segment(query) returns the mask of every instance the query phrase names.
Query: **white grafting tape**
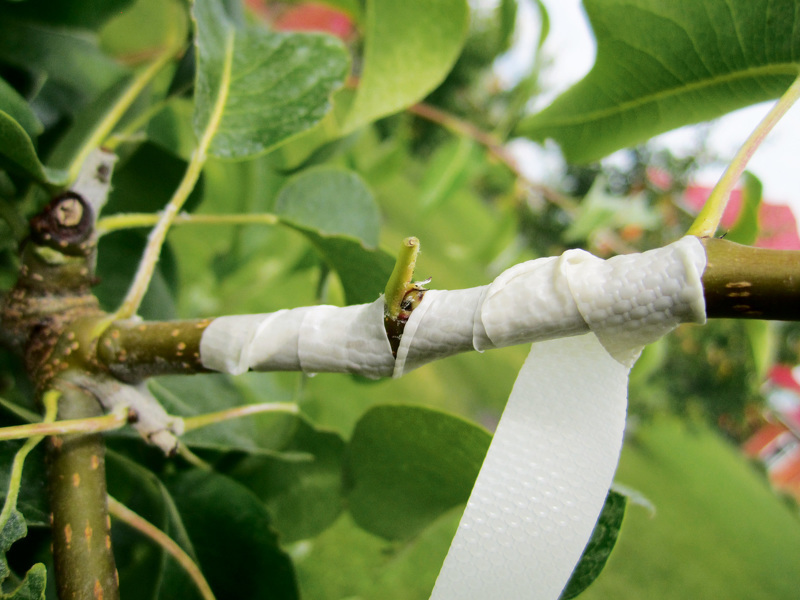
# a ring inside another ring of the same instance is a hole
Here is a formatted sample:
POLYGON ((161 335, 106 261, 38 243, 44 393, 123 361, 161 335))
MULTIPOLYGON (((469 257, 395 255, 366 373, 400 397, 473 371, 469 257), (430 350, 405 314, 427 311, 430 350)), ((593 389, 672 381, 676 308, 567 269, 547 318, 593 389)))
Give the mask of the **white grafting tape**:
POLYGON ((431 597, 435 600, 556 600, 590 536, 614 475, 625 419, 625 403, 628 368, 611 358, 592 334, 535 343, 517 379, 431 597))
POLYGON ((616 469, 625 423, 628 373, 642 346, 662 336, 683 321, 704 322, 705 316, 701 276, 705 266, 705 253, 697 238, 685 238, 663 249, 604 261, 581 251, 568 251, 554 263, 520 265, 515 272, 492 284, 481 314, 490 340, 500 346, 517 338, 520 322, 539 323, 548 301, 534 282, 552 278, 554 294, 561 298, 563 310, 556 318, 566 335, 582 327, 575 320, 576 313, 593 333, 534 343, 515 384, 430 600, 556 600, 565 586, 593 530, 616 469), (532 296, 536 310, 526 310, 525 299, 532 296))
POLYGON ((428 291, 407 322, 395 361, 383 327, 383 301, 343 308, 326 306, 294 309, 266 315, 216 318, 201 339, 201 358, 206 367, 231 373, 253 370, 303 369, 308 372, 351 372, 373 377, 403 374, 430 361, 473 348, 478 350, 536 341, 517 380, 432 595, 433 600, 555 600, 566 583, 592 531, 615 471, 624 427, 628 371, 643 347, 683 322, 704 322, 705 316, 701 276, 705 266, 705 250, 697 238, 689 237, 655 251, 603 260, 579 250, 520 264, 503 273, 490 286, 454 291, 428 291))

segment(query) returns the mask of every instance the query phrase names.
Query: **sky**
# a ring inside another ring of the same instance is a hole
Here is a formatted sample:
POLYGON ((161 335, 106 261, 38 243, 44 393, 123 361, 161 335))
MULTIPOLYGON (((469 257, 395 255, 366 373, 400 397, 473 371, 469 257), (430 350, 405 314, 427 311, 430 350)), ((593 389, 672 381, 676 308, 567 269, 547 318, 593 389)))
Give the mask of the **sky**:
MULTIPOLYGON (((544 105, 583 77, 590 69, 594 61, 595 45, 580 0, 543 0, 550 16, 550 33, 543 49, 552 60, 552 66, 543 73, 545 87, 549 93, 539 101, 544 105)), ((800 218, 800 105, 795 105, 783 118, 762 144, 747 166, 764 184, 764 201, 774 204, 789 204, 795 215, 800 218)), ((711 124, 708 147, 723 160, 729 160, 775 102, 753 105, 728 115, 711 124)), ((498 65, 500 75, 512 78, 529 63, 538 38, 539 22, 538 12, 532 0, 521 0, 520 5, 522 20, 517 32, 518 40, 515 50, 498 65)), ((688 153, 697 134, 697 126, 689 126, 660 136, 653 141, 669 148, 678 155, 688 153)), ((724 165, 703 170, 697 174, 697 184, 713 186, 723 172, 724 165)))

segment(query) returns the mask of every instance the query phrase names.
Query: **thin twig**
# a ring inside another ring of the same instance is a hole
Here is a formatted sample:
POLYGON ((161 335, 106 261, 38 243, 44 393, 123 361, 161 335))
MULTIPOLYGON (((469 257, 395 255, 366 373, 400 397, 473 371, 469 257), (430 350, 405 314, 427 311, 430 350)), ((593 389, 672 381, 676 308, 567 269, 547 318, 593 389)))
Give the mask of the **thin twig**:
POLYGON ((109 135, 127 110, 139 96, 143 90, 170 60, 174 58, 180 46, 170 46, 149 65, 134 77, 121 97, 95 128, 72 161, 68 168, 71 180, 75 179, 89 154, 101 145, 109 135))
POLYGON ((288 414, 298 414, 299 410, 296 404, 288 403, 262 403, 258 404, 246 405, 230 409, 183 418, 184 428, 184 432, 229 420, 266 412, 280 412, 288 414))
POLYGON ((131 286, 122 304, 114 315, 115 320, 127 319, 135 316, 148 288, 157 263, 168 231, 196 184, 207 158, 208 149, 220 123, 226 102, 231 77, 234 36, 230 36, 226 41, 225 59, 219 85, 220 89, 204 131, 193 154, 183 178, 161 215, 158 222, 149 235, 148 242, 131 286))
POLYGON ((197 564, 173 539, 154 525, 109 495, 108 500, 109 511, 111 515, 143 534, 171 555, 185 571, 193 581, 204 600, 215 600, 215 596, 197 564))
POLYGON ((123 428, 128 422, 128 415, 127 408, 120 406, 112 413, 98 417, 55 421, 46 421, 22 425, 0 428, 0 440, 8 440, 68 434, 77 433, 94 433, 123 428))
MULTIPOLYGON (((30 436, 14 456, 9 477, 9 483, 4 504, 0 516, 0 529, 4 526, 16 508, 17 500, 21 485, 22 472, 25 460, 30 451, 44 438, 45 434, 30 436)), ((45 407, 44 424, 55 421, 57 413, 57 402, 60 392, 53 390, 48 390, 43 396, 43 403, 45 407)))
MULTIPOLYGON (((181 213, 175 216, 172 225, 247 225, 254 224, 273 225, 280 222, 280 218, 276 215, 269 213, 241 214, 201 215, 195 214, 181 213)), ((159 222, 161 213, 123 213, 101 218, 98 222, 96 230, 100 236, 118 230, 152 226, 159 222)))
POLYGON ((466 136, 474 140, 486 148, 489 154, 506 166, 513 174, 521 182, 528 188, 573 217, 577 212, 577 205, 572 199, 550 187, 530 180, 521 170, 514 157, 497 137, 449 113, 427 104, 420 103, 410 107, 409 112, 439 125, 455 134, 466 136))

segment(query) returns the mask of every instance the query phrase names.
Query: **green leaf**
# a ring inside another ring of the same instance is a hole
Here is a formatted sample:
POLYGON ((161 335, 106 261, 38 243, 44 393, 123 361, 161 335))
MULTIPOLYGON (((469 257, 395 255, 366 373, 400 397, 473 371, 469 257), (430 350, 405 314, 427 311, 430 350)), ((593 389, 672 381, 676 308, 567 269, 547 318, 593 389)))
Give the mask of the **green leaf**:
POLYGON ((393 268, 395 260, 393 256, 381 249, 369 250, 356 240, 346 237, 323 237, 309 230, 302 230, 331 268, 337 273, 344 289, 347 305, 367 303, 375 301, 384 290, 393 268))
POLYGON ((794 0, 676 0, 669 2, 658 0, 585 0, 585 7, 597 40, 597 57, 594 67, 588 75, 544 110, 523 120, 516 132, 536 140, 551 138, 558 142, 568 161, 580 163, 598 159, 618 149, 636 144, 662 132, 684 125, 712 119, 750 104, 779 97, 800 73, 800 13, 794 0))
POLYGON ((248 489, 229 478, 214 472, 196 469, 176 476, 166 482, 198 557, 203 573, 219 598, 261 598, 273 600, 295 600, 299 598, 292 564, 288 556, 279 548, 277 536, 271 525, 271 520, 262 502, 248 489))
MULTIPOLYGON (((115 558, 120 575, 120 587, 124 596, 136 600, 152 600, 177 598, 192 600, 201 598, 181 566, 162 547, 143 538, 141 533, 134 530, 127 524, 114 520, 112 526, 115 558)), ((109 493, 116 499, 167 534, 191 557, 196 560, 194 549, 189 540, 173 499, 164 485, 153 472, 112 450, 107 453, 107 473, 109 493)))
POLYGON ((95 29, 101 25, 107 20, 125 9, 134 0, 71 0, 67 2, 48 0, 26 0, 20 1, 3 2, 0 6, 0 14, 17 17, 61 27, 72 27, 84 29, 95 29))
POLYGON ((574 242, 587 239, 605 229, 619 229, 627 225, 635 225, 645 230, 656 230, 662 223, 659 214, 648 205, 647 198, 642 194, 636 194, 629 197, 614 196, 607 191, 608 179, 604 176, 598 176, 579 206, 579 211, 576 217, 563 234, 563 239, 567 242, 574 242))
POLYGON ((422 406, 378 406, 368 411, 357 424, 348 449, 347 472, 352 488, 348 496, 348 505, 355 521, 366 530, 390 539, 407 539, 417 534, 448 510, 467 501, 491 440, 490 434, 484 429, 457 417, 422 406))
POLYGON ((276 199, 274 211, 283 221, 299 228, 311 230, 324 237, 337 236, 346 236, 357 239, 367 248, 374 248, 378 245, 380 221, 379 210, 371 192, 363 180, 354 172, 330 166, 324 166, 305 170, 288 181, 276 199))
POLYGON ((23 580, 16 589, 8 593, 0 595, 1 600, 44 600, 47 581, 46 569, 43 564, 37 563, 30 568, 23 580))
POLYGON ((87 146, 98 143, 92 139, 95 133, 109 115, 115 111, 121 99, 129 89, 131 77, 122 77, 100 93, 87 104, 75 118, 68 131, 59 141, 48 157, 48 166, 68 170, 76 176, 82 165, 75 164, 76 160, 87 146))
POLYGON ((296 563, 304 600, 325 600, 351 598, 367 600, 424 600, 428 599, 459 522, 464 507, 456 506, 437 519, 416 536, 403 543, 391 542, 367 532, 356 525, 347 513, 342 514, 335 524, 315 539, 310 552, 297 558, 296 563))
POLYGON ((365 124, 403 109, 421 100, 438 86, 450 71, 459 55, 467 34, 469 22, 468 4, 463 0, 407 0, 403 2, 392 0, 368 0, 365 19, 365 46, 362 72, 357 90, 339 130, 344 134, 350 132, 365 124))
POLYGON ((420 186, 419 208, 424 211, 433 210, 446 200, 456 189, 465 183, 469 174, 468 164, 476 157, 476 145, 472 140, 466 137, 459 137, 454 140, 439 147, 431 158, 430 163, 423 176, 420 186))
POLYGON ((376 248, 379 234, 380 215, 370 190, 356 173, 332 167, 318 167, 306 171, 288 181, 276 199, 275 211, 284 223, 302 232, 312 243, 329 266, 339 275, 348 304, 373 302, 383 290, 393 268, 394 260, 388 253, 376 248))
POLYGON ((568 600, 575 597, 584 591, 599 575, 603 569, 616 543, 619 532, 621 528, 627 503, 626 496, 610 490, 603 508, 587 545, 567 585, 561 595, 559 600, 568 600))
POLYGON ((13 544, 27 535, 27 527, 23 514, 13 507, 7 514, 6 521, 0 524, 0 583, 4 581, 10 575, 10 570, 6 559, 6 555, 13 544))
POLYGON ((38 136, 43 131, 43 126, 26 102, 5 80, 0 79, 0 111, 5 112, 7 116, 17 121, 20 125, 31 138, 38 136))
POLYGON ((288 34, 271 32, 254 27, 237 29, 217 0, 198 0, 194 5, 193 14, 196 24, 197 66, 195 128, 198 137, 203 135, 216 111, 222 106, 222 118, 208 151, 214 155, 227 158, 242 158, 266 152, 319 122, 330 108, 330 96, 343 82, 348 70, 348 56, 341 42, 330 36, 311 34, 288 34))
MULTIPOLYGON (((17 501, 16 508, 24 514, 27 526, 47 526, 49 522, 49 510, 46 499, 46 472, 44 452, 40 446, 30 451, 25 460, 17 501)), ((12 463, 19 448, 18 444, 11 442, 4 442, 0 447, 0 490, 9 490, 12 463)), ((4 417, 6 423, 8 423, 8 417, 4 417)))
POLYGON ((25 175, 43 184, 60 185, 66 184, 68 180, 68 174, 66 170, 53 169, 43 166, 38 157, 33 142, 24 128, 15 120, 6 113, 0 110, 0 164, 8 169, 25 175))
POLYGON ((727 232, 726 239, 730 241, 745 245, 753 245, 759 234, 759 211, 761 206, 763 186, 758 178, 746 170, 743 176, 743 184, 741 196, 742 202, 738 217, 732 228, 727 232))
MULTIPOLYGON (((99 283, 93 290, 105 310, 114 310, 124 299, 144 250, 147 240, 146 234, 136 230, 120 230, 102 237, 99 244, 97 271, 99 283)), ((175 287, 178 283, 175 261, 169 243, 162 250, 161 256, 139 312, 143 318, 154 320, 166 320, 175 318, 176 312, 174 298, 175 287)))
POLYGON ((69 94, 61 108, 70 108, 71 115, 78 113, 84 104, 102 90, 106 89, 125 74, 126 70, 99 50, 95 38, 84 31, 51 27, 30 22, 25 22, 4 16, 0 21, 0 59, 23 70, 45 74, 47 78, 60 84, 69 94))
POLYGON ((103 49, 113 55, 125 58, 154 55, 168 48, 173 48, 186 39, 188 31, 188 16, 184 6, 176 0, 136 0, 128 10, 118 12, 100 31, 100 44, 103 49))
POLYGON ((344 505, 342 475, 342 462, 345 446, 344 440, 337 434, 316 429, 304 420, 299 420, 291 442, 282 448, 284 452, 304 453, 310 459, 302 461, 289 461, 276 457, 250 455, 226 473, 250 489, 262 500, 273 517, 275 526, 284 543, 314 537, 331 525, 341 512, 344 505))
POLYGON ((148 139, 153 143, 167 150, 174 155, 188 162, 196 145, 196 141, 192 125, 193 103, 189 98, 175 97, 148 122, 147 133, 148 139))
POLYGON ((324 144, 348 134, 371 122, 402 110, 422 100, 442 83, 453 67, 463 48, 469 28, 469 9, 466 0, 412 0, 401 2, 390 0, 367 0, 366 12, 362 20, 365 42, 361 73, 357 89, 340 89, 333 97, 334 108, 321 123, 283 148, 279 159, 285 168, 295 168, 324 144))

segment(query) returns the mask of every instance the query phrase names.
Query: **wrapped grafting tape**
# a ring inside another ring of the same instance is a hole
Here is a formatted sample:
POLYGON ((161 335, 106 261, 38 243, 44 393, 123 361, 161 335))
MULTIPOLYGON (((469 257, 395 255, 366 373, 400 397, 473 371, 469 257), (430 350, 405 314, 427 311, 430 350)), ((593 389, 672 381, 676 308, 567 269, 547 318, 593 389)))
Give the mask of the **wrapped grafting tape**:
POLYGON ((407 322, 395 361, 383 330, 383 301, 351 308, 309 307, 262 315, 217 318, 207 329, 201 341, 201 357, 206 368, 235 373, 252 370, 301 369, 310 372, 355 372, 371 377, 398 376, 431 360, 474 348, 478 350, 536 341, 517 380, 431 598, 436 600, 557 599, 591 534, 616 468, 625 420, 628 371, 644 345, 659 338, 681 322, 704 322, 705 316, 701 276, 705 266, 705 251, 697 238, 688 237, 666 247, 648 252, 602 260, 576 249, 560 256, 530 261, 509 269, 488 286, 456 291, 428 291, 407 322))

